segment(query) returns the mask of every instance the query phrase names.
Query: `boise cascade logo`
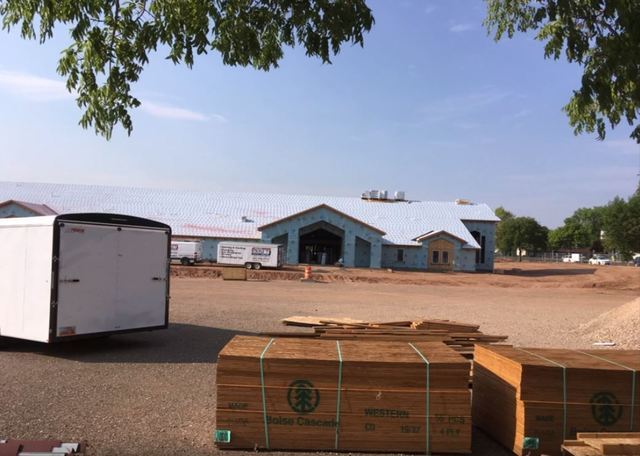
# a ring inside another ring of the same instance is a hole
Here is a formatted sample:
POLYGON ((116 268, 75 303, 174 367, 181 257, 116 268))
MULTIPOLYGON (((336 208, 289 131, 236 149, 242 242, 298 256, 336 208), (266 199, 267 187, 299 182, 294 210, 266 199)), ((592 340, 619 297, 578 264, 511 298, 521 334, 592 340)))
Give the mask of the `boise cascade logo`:
POLYGON ((307 414, 314 411, 317 407, 320 399, 320 395, 317 389, 315 389, 312 383, 306 380, 296 380, 290 384, 287 396, 288 402, 292 410, 300 414, 307 414))
POLYGON ((614 394, 607 392, 601 392, 593 395, 590 402, 591 406, 592 416, 596 422, 603 426, 610 426, 616 423, 621 417, 623 409, 614 394))

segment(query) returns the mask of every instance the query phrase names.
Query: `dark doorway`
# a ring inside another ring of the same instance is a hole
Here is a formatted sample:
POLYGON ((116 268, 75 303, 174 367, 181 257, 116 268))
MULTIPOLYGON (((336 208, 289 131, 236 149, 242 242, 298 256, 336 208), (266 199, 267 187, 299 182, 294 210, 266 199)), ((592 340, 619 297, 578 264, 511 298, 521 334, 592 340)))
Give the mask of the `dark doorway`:
POLYGON ((301 263, 316 264, 323 264, 330 265, 334 264, 341 258, 342 252, 342 237, 323 228, 319 228, 305 234, 301 234, 299 242, 299 260, 301 263))

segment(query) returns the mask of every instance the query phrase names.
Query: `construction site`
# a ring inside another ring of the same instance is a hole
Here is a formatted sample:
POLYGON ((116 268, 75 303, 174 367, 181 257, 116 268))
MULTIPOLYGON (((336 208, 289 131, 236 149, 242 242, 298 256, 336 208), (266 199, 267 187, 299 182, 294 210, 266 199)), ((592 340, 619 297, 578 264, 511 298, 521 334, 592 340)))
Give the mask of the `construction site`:
MULTIPOLYGON (((16 439, 49 439, 63 437, 68 441, 87 441, 86 454, 217 454, 226 444, 213 442, 217 430, 230 430, 230 445, 236 444, 239 423, 232 418, 242 411, 227 408, 239 379, 230 382, 220 372, 224 348, 236 335, 257 341, 259 353, 273 337, 277 344, 301 342, 303 349, 297 356, 318 358, 332 357, 338 339, 345 357, 344 382, 357 381, 348 372, 349 359, 367 355, 366 344, 374 344, 373 351, 384 360, 385 341, 410 341, 427 352, 432 341, 441 341, 462 355, 453 374, 460 395, 458 411, 433 399, 434 414, 464 416, 453 438, 438 439, 432 424, 431 450, 479 455, 507 455, 512 453, 484 418, 471 414, 469 391, 474 391, 476 370, 467 385, 474 343, 507 346, 584 350, 604 345, 606 349, 640 350, 640 269, 629 267, 591 267, 584 265, 544 265, 529 263, 498 263, 494 274, 394 272, 335 268, 314 268, 310 280, 304 281, 304 268, 249 272, 245 280, 223 280, 221 268, 172 266, 170 320, 169 329, 47 345, 19 340, 7 341, 0 352, 4 405, 0 410, 0 430, 16 439), (388 322, 391 326, 370 327, 371 322, 388 322), (362 344, 358 356, 348 344, 362 344)), ((372 439, 357 433, 342 436, 346 450, 425 453, 425 434, 421 426, 424 404, 424 389, 405 405, 418 422, 403 422, 405 432, 416 432, 416 438, 372 439)), ((334 450, 335 422, 287 437, 289 431, 270 422, 270 444, 272 449, 334 450)), ((267 449, 260 401, 250 437, 256 440, 238 442, 244 450, 267 449)), ((315 365, 316 374, 304 370, 287 378, 327 373, 329 383, 336 384, 330 361, 325 367, 315 365)), ((325 391, 322 401, 330 418, 335 420, 335 398, 325 391)), ((376 410, 402 410, 402 404, 392 402, 377 401, 376 410)), ((424 382, 424 369, 412 362, 417 384, 424 382)), ((349 386, 343 386, 344 403, 355 407, 349 386)), ((438 389, 437 364, 432 365, 431 389, 438 389)), ((259 376, 259 367, 253 360, 246 368, 259 376)), ((411 375, 398 364, 395 376, 411 375)), ((639 351, 632 355, 631 366, 640 360, 639 351)), ((556 385, 560 395, 563 382, 551 379, 556 385)), ((451 394, 452 380, 443 380, 451 394)), ((555 397, 555 410, 563 400, 555 397)))

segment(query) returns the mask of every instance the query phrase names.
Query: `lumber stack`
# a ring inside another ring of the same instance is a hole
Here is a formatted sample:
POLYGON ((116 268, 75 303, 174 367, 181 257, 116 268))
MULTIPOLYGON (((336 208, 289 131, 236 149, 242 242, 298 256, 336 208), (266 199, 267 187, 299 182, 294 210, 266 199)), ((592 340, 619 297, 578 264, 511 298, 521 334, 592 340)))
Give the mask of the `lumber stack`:
POLYGON ((472 412, 474 424, 519 455, 560 455, 563 441, 576 438, 576 432, 628 432, 640 430, 640 379, 637 373, 640 368, 640 350, 583 350, 518 348, 495 346, 477 346, 474 359, 474 383, 472 412))
POLYGON ((640 455, 640 433, 635 433, 630 432, 626 433, 577 433, 577 440, 568 440, 563 443, 562 448, 565 455, 570 456, 605 456, 640 455))
POLYGON ((282 320, 284 325, 312 328, 312 332, 306 331, 270 332, 262 334, 271 337, 298 337, 317 338, 331 340, 356 340, 414 342, 443 342, 467 358, 472 358, 475 343, 490 344, 504 342, 508 336, 502 335, 489 335, 481 332, 478 325, 452 321, 429 319, 382 322, 370 322, 348 318, 293 316, 282 320))
POLYGON ((420 342, 412 344, 401 342, 347 341, 237 336, 219 353, 217 369, 217 405, 216 442, 221 449, 323 450, 338 451, 469 453, 471 441, 469 362, 442 343, 420 342))

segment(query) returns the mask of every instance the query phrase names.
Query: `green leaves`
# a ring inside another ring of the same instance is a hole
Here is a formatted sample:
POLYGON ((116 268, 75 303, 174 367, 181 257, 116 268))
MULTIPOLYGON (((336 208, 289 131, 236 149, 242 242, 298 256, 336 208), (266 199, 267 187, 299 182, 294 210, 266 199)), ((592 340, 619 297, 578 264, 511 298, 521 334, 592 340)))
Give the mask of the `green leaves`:
POLYGON ((631 137, 640 143, 640 126, 637 121, 640 110, 640 16, 640 2, 633 0, 487 0, 488 11, 485 23, 488 30, 499 41, 505 33, 511 38, 517 32, 536 32, 535 38, 545 43, 545 57, 559 59, 564 55, 567 61, 580 64, 584 69, 581 87, 573 92, 573 96, 564 108, 575 134, 596 132, 600 140, 606 137, 607 125, 613 129, 622 121, 634 127, 631 137))
POLYGON ((55 28, 69 28, 71 44, 62 51, 57 70, 66 80, 67 89, 76 95, 76 103, 84 111, 79 123, 84 128, 93 127, 96 133, 109 139, 116 125, 121 124, 130 135, 133 128, 129 110, 140 105, 140 101, 130 95, 132 84, 138 81, 151 53, 161 47, 168 50, 166 58, 177 64, 193 65, 195 56, 217 51, 226 65, 251 66, 265 71, 276 67, 284 55, 283 47, 304 46, 307 56, 320 58, 324 63, 331 63, 331 57, 339 53, 341 46, 347 43, 364 45, 364 34, 373 27, 374 19, 364 0, 104 0, 0 0, 0 14, 3 28, 9 31, 18 26, 24 39, 38 39, 43 42, 52 37, 55 28))

